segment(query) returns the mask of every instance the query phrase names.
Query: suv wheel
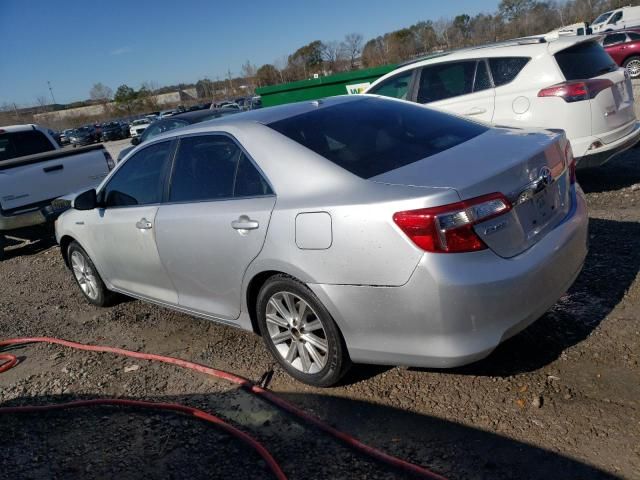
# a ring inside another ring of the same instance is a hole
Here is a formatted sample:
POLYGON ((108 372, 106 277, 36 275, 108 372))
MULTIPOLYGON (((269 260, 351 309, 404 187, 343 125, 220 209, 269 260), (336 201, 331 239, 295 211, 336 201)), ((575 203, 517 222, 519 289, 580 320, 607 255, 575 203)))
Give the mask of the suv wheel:
POLYGON ((257 315, 260 331, 267 347, 278 362, 291 376, 304 383, 320 387, 326 387, 336 384, 346 372, 351 364, 343 338, 330 314, 313 293, 305 285, 285 275, 278 275, 270 278, 260 290, 257 301, 257 315))
POLYGON ((625 61, 623 65, 629 74, 631 78, 635 79, 640 77, 640 56, 634 56, 629 58, 625 61))
POLYGON ((98 273, 93 263, 85 251, 78 243, 74 241, 68 246, 68 257, 70 266, 76 281, 86 299, 92 304, 103 307, 109 305, 113 299, 114 293, 108 290, 98 273))

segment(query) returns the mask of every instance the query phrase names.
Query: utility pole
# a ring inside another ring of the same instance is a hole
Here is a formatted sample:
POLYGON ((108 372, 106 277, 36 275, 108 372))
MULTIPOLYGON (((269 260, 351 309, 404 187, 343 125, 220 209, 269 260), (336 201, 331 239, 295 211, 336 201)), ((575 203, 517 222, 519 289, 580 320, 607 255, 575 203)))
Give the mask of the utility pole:
POLYGON ((56 103, 53 92, 50 82, 51 81, 47 81, 48 87, 49 88, 53 103, 53 104, 57 104, 56 103))

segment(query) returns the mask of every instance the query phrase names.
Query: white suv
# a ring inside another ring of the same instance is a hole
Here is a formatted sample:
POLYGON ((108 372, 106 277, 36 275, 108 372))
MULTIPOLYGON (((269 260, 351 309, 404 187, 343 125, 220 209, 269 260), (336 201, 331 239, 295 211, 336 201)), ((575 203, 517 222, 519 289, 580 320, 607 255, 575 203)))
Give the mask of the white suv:
POLYGON ((640 123, 636 120, 631 82, 625 70, 617 66, 598 42, 598 37, 566 37, 547 39, 534 37, 443 53, 402 66, 374 82, 364 93, 400 98, 499 126, 527 128, 563 129, 571 142, 578 169, 602 165, 615 155, 635 145, 640 139, 640 123))

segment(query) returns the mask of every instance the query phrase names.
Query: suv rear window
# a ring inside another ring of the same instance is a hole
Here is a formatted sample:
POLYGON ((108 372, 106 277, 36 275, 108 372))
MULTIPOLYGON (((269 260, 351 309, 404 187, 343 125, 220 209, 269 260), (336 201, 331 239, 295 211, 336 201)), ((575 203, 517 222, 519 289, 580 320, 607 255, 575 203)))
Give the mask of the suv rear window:
POLYGON ((315 110, 267 124, 268 126, 359 177, 367 179, 404 166, 439 153, 469 140, 487 131, 487 127, 414 104, 379 98, 371 98, 352 101, 315 110))
POLYGON ((605 51, 601 45, 594 41, 590 41, 581 43, 561 51, 555 54, 555 58, 564 76, 567 81, 593 78, 612 71, 618 68, 614 61, 605 51))
POLYGON ((28 130, 28 131, 4 133, 0 135, 0 161, 2 161, 29 155, 55 150, 54 145, 48 140, 46 136, 39 131, 35 130, 28 130))

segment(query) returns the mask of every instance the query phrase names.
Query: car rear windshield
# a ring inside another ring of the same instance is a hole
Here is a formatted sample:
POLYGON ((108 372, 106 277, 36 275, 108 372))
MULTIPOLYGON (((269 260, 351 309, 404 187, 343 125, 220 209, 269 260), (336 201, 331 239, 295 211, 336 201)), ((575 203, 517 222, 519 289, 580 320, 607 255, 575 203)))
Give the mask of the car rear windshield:
POLYGON ((593 78, 615 70, 617 66, 610 56, 604 50, 601 45, 594 41, 588 41, 563 50, 555 54, 556 60, 567 81, 593 78))
POLYGON ((487 127, 411 103, 377 98, 352 101, 315 110, 268 124, 268 126, 361 178, 367 179, 404 166, 439 153, 469 140, 487 131, 487 127))
POLYGON ((44 134, 36 130, 28 130, 30 131, 14 132, 0 134, 0 161, 2 161, 29 155, 55 150, 54 145, 47 138, 44 134))

